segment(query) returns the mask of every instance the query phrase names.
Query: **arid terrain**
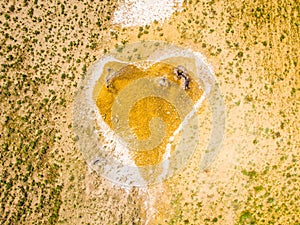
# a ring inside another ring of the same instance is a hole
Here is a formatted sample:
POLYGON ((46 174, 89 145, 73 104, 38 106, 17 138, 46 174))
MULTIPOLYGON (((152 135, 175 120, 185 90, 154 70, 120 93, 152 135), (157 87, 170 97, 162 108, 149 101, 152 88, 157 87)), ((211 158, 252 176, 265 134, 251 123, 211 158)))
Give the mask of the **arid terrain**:
POLYGON ((184 1, 182 8, 165 21, 156 21, 146 26, 125 27, 114 23, 114 12, 120 3, 116 1, 76 0, 69 1, 13 0, 2 0, 0 4, 0 172, 0 224, 161 224, 193 224, 197 225, 208 224, 300 224, 300 63, 300 0, 276 1, 208 1, 196 0, 184 1), (90 65, 110 50, 141 40, 157 40, 169 42, 202 53, 213 69, 224 98, 226 109, 226 132, 220 152, 210 167, 204 171, 199 170, 200 149, 182 171, 161 184, 142 188, 121 188, 100 177, 89 168, 74 138, 72 115, 75 94, 90 65))

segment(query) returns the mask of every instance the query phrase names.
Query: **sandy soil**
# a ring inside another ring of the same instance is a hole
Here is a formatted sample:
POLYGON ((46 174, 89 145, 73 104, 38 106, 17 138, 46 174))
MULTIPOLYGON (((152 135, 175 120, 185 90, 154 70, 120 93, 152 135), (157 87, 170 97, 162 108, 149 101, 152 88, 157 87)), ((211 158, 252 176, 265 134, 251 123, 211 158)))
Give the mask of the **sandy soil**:
POLYGON ((272 1, 185 1, 182 11, 175 13, 163 23, 155 22, 149 26, 124 28, 112 23, 113 13, 118 4, 114 1, 24 1, 6 1, 1 1, 0 20, 0 59, 1 63, 0 80, 0 142, 1 146, 0 185, 1 208, 0 213, 1 224, 299 224, 300 194, 300 163, 299 111, 300 97, 300 67, 299 63, 300 33, 299 1, 276 2, 272 1), (75 93, 88 67, 108 50, 124 44, 141 40, 160 40, 174 43, 201 52, 212 66, 221 88, 226 103, 226 134, 220 154, 208 170, 199 172, 200 147, 191 161, 183 171, 162 184, 145 188, 123 189, 100 177, 90 170, 76 145, 72 128, 72 106, 75 93))

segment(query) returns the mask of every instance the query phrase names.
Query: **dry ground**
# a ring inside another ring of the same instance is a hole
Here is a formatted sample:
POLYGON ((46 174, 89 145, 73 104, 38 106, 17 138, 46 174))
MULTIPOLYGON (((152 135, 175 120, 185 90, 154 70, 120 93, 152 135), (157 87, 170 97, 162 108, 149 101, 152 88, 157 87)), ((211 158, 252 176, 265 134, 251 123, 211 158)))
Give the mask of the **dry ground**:
POLYGON ((123 29, 112 23, 114 9, 118 4, 114 1, 37 1, 5 1, 0 2, 0 59, 1 63, 0 78, 0 142, 1 146, 0 185, 1 208, 0 213, 1 224, 146 224, 247 224, 300 224, 300 139, 299 135, 300 73, 299 55, 300 43, 300 1, 186 1, 182 12, 176 13, 163 24, 155 23, 148 26, 123 29), (227 109, 226 134, 221 152, 209 171, 201 172, 197 171, 199 152, 184 171, 158 187, 127 190, 116 187, 89 170, 73 139, 72 122, 72 104, 75 92, 87 68, 107 51, 128 42, 153 39, 166 41, 191 48, 204 54, 213 67, 223 93, 227 109))

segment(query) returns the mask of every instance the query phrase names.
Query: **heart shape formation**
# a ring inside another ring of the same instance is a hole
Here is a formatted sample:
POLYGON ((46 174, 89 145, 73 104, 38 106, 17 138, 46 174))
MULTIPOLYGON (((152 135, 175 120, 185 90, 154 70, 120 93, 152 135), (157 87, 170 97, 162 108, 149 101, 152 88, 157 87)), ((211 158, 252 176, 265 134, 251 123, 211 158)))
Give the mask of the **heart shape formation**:
POLYGON ((204 169, 211 163, 216 156, 224 133, 224 107, 221 95, 211 69, 205 62, 201 54, 166 43, 149 41, 129 44, 116 49, 95 62, 89 69, 76 95, 73 114, 75 138, 89 166, 100 175, 122 186, 144 186, 162 181, 171 176, 188 162, 199 143, 201 114, 203 100, 208 100, 212 116, 211 137, 200 164, 200 168, 204 169))
POLYGON ((162 161, 169 145, 171 155, 174 151, 175 147, 179 140, 173 140, 170 144, 170 139, 176 130, 204 92, 195 81, 191 80, 189 84, 189 89, 184 90, 183 79, 179 79, 174 72, 175 67, 169 64, 158 62, 146 68, 139 67, 133 64, 126 65, 117 71, 112 72, 110 68, 106 69, 111 72, 105 76, 105 81, 99 89, 94 95, 97 107, 103 120, 122 140, 126 142, 126 146, 129 150, 129 154, 137 167, 143 166, 156 165, 162 161))

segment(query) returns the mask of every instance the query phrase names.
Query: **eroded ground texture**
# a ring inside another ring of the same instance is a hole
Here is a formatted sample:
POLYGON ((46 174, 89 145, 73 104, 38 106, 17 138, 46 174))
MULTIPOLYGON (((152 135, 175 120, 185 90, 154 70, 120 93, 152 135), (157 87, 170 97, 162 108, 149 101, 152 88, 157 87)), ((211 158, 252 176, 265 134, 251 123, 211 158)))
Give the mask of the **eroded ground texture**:
POLYGON ((300 65, 299 61, 300 37, 300 1, 213 1, 190 0, 183 3, 182 8, 163 22, 154 22, 150 25, 124 28, 113 22, 114 12, 119 3, 115 1, 78 0, 70 1, 21 1, 5 0, 0 3, 0 144, 0 195, 1 201, 0 224, 190 224, 300 224, 300 158, 299 115, 300 93, 300 65), (162 184, 145 188, 124 189, 112 184, 89 169, 75 142, 72 127, 72 109, 75 93, 89 66, 109 50, 140 40, 158 40, 170 42, 200 52, 207 57, 207 62, 212 65, 226 103, 226 133, 220 153, 209 169, 205 171, 198 171, 200 154, 196 152, 194 157, 183 171, 162 184))

